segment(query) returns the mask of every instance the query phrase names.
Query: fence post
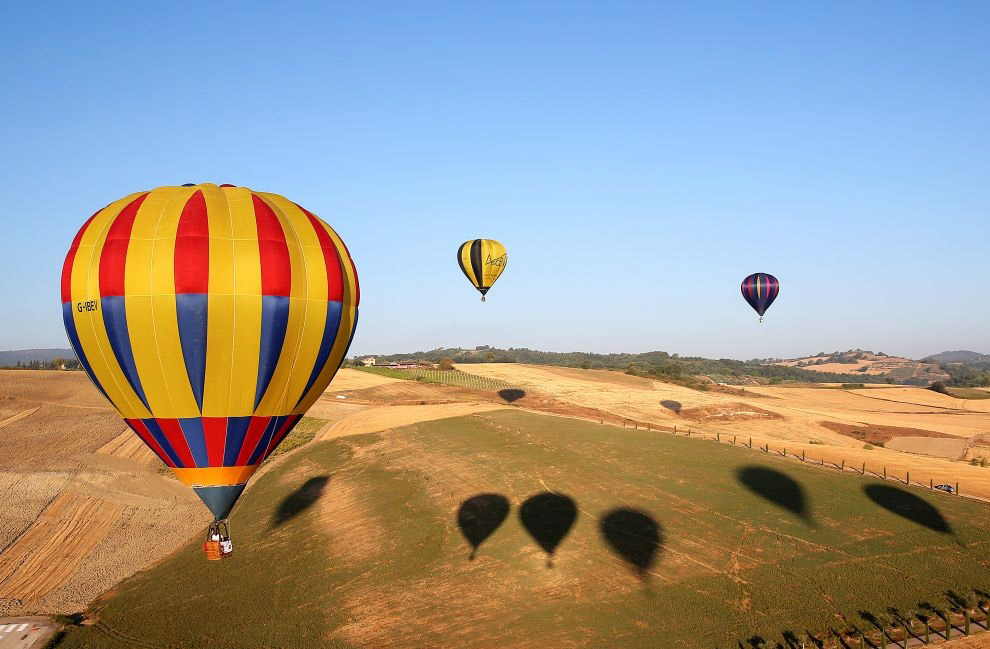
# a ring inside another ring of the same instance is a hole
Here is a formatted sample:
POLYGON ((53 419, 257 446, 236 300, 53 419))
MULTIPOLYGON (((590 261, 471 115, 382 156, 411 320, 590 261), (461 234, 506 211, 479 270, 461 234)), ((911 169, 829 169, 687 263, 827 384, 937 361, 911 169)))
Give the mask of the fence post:
POLYGON ((767 441, 765 448, 765 453, 769 454, 769 444, 767 441))
POLYGON ((862 471, 862 475, 865 475, 866 470, 865 472, 866 463, 864 462, 863 461, 862 471))
POLYGON ((964 632, 966 636, 970 636, 970 612, 967 608, 964 612, 964 617, 965 625, 964 632))
POLYGON ((736 437, 734 434, 732 441, 732 445, 735 445, 736 443, 736 437))
POLYGON ((887 479, 887 475, 886 466, 884 466, 883 469, 883 479, 885 480, 887 479))
POLYGON ((906 475, 905 482, 906 485, 910 485, 910 475, 909 471, 906 471, 906 475))
POLYGON ((925 627, 924 634, 924 643, 925 645, 929 644, 930 640, 930 622, 927 617, 924 622, 925 627))
POLYGON ((717 432, 716 435, 716 441, 719 442, 720 442, 720 433, 717 432))
POLYGON ((787 454, 786 453, 786 447, 783 448, 782 456, 786 458, 787 454))
POLYGON ((881 649, 886 649, 887 645, 886 640, 887 640, 886 633, 885 629, 881 627, 881 649))
POLYGON ((801 460, 804 461, 806 460, 806 452, 803 448, 802 451, 802 455, 801 460))
POLYGON ((958 496, 960 492, 959 491, 959 484, 960 483, 956 482, 955 495, 957 495, 958 496))
POLYGON ((841 470, 844 471, 845 460, 843 458, 841 461, 841 470))
POLYGON ((752 448, 752 439, 750 436, 749 440, 749 444, 748 445, 751 450, 752 448))
POLYGON ((950 622, 948 613, 940 613, 940 617, 941 616, 945 622, 945 639, 948 640, 950 639, 952 627, 950 622))
POLYGON ((934 479, 930 478, 930 490, 933 490, 933 480, 934 479))

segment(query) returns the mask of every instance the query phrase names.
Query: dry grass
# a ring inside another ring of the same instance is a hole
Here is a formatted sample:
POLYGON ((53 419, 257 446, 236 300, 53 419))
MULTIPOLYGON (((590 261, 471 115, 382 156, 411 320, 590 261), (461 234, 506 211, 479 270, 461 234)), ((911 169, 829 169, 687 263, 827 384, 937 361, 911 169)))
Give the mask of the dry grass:
POLYGON ((883 446, 893 439, 903 437, 922 438, 942 438, 959 439, 949 435, 933 431, 909 428, 875 425, 865 425, 859 426, 831 421, 823 421, 819 424, 842 435, 851 437, 860 441, 879 446, 883 446))
POLYGON ((0 555, 0 598, 27 600, 38 599, 65 583, 73 574, 81 562, 106 535, 122 511, 122 506, 100 499, 62 492, 52 503, 18 539, 0 555))

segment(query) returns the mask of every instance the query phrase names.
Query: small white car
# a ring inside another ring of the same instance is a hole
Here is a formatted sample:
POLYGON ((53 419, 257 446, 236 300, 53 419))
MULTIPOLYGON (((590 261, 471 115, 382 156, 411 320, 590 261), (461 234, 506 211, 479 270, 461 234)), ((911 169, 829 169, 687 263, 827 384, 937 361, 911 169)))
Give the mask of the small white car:
POLYGON ((955 493, 955 489, 951 485, 945 484, 940 484, 933 487, 936 489, 941 490, 950 494, 955 493))

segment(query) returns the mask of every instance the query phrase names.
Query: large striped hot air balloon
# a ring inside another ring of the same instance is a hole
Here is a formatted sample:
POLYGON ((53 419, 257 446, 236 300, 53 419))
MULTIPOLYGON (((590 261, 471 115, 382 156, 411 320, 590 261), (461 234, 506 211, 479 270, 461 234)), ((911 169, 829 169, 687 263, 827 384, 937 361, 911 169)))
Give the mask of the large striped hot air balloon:
POLYGON ((71 345, 91 379, 135 432, 182 481, 193 488, 218 521, 224 521, 252 475, 326 388, 342 362, 355 330, 359 297, 357 274, 344 242, 328 224, 283 196, 227 185, 202 184, 164 187, 127 196, 96 212, 76 234, 64 263, 61 286, 64 323, 71 345))
POLYGON ((779 294, 779 282, 774 276, 764 273, 755 273, 745 278, 741 285, 742 296, 758 314, 761 322, 766 311, 779 294))
POLYGON ((458 265, 464 274, 472 284, 482 295, 481 301, 485 302, 487 293, 504 270, 507 264, 507 254, 504 246, 497 241, 488 239, 476 239, 464 243, 458 248, 457 259, 458 265))

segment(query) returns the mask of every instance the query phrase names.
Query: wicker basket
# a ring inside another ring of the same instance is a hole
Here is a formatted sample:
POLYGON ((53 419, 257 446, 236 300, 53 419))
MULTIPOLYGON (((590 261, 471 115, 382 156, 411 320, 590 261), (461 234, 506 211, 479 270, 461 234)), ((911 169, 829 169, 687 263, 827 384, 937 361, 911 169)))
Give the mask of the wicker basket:
POLYGON ((207 540, 203 544, 203 549, 208 560, 220 560, 222 557, 220 541, 207 540))

